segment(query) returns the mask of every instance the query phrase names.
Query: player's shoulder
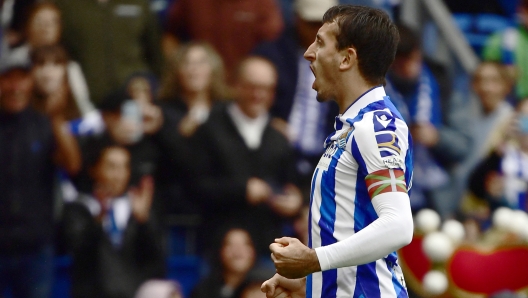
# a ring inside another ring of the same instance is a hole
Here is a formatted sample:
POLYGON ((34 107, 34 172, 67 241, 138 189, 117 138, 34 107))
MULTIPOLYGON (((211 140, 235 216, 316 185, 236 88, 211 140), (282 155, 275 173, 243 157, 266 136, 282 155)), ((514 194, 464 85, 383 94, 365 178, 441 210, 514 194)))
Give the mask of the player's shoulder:
POLYGON ((361 119, 353 123, 354 130, 356 137, 364 137, 386 133, 402 133, 406 134, 408 131, 407 125, 398 112, 388 107, 381 106, 381 108, 364 113, 361 119))
POLYGON ((408 127, 395 110, 390 108, 383 107, 366 112, 361 119, 353 123, 353 130, 352 137, 349 138, 347 146, 354 156, 360 157, 368 163, 372 163, 376 164, 373 168, 381 167, 396 168, 401 167, 404 159, 407 153, 406 152, 409 147, 408 127))

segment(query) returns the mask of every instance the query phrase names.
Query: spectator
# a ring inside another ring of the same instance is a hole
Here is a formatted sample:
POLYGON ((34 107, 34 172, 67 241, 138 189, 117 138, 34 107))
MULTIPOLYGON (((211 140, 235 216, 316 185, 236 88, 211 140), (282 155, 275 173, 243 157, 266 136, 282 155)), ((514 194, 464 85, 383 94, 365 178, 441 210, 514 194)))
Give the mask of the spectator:
POLYGON ((333 130, 334 119, 339 113, 337 106, 334 102, 320 103, 315 100, 316 91, 311 88, 315 77, 309 67, 310 63, 303 57, 303 53, 313 41, 321 25, 324 12, 329 8, 337 4, 338 0, 295 0, 295 26, 288 27, 277 41, 263 44, 255 49, 255 53, 269 59, 276 65, 279 74, 276 99, 271 111, 274 126, 287 135, 297 154, 296 168, 300 179, 300 184, 305 198, 309 198, 312 174, 324 150, 323 141, 333 130))
POLYGON ((72 281, 72 297, 132 297, 141 284, 148 279, 163 277, 165 267, 161 240, 157 234, 150 210, 153 198, 154 186, 152 178, 147 176, 143 177, 138 187, 128 189, 129 181, 131 156, 126 148, 118 145, 109 145, 100 147, 92 147, 89 164, 93 187, 90 193, 80 195, 76 201, 65 205, 63 216, 63 234, 66 245, 73 256, 72 281))
MULTIPOLYGON (((58 45, 62 34, 61 17, 61 13, 57 6, 50 2, 45 1, 34 4, 29 12, 26 27, 26 31, 27 41, 9 52, 4 54, 0 60, 0 68, 2 64, 18 63, 25 64, 30 62, 31 58, 31 53, 35 48, 58 45)), ((83 117, 95 109, 94 108, 89 96, 88 89, 84 75, 78 63, 70 60, 66 61, 68 82, 72 97, 81 113, 83 117)))
POLYGON ((40 111, 45 113, 54 109, 63 109, 65 114, 65 119, 69 121, 81 117, 81 112, 74 100, 68 83, 67 72, 68 59, 65 50, 59 45, 37 47, 32 53, 31 58, 33 67, 32 72, 35 84, 35 108, 40 111))
POLYGON ((221 234, 222 240, 217 247, 220 247, 219 252, 219 258, 214 261, 212 265, 213 267, 211 273, 205 278, 195 287, 191 296, 193 298, 207 298, 212 297, 231 298, 240 297, 241 292, 247 283, 248 274, 254 265, 256 258, 256 252, 250 234, 246 230, 238 228, 232 228, 221 234))
POLYGON ((158 102, 157 97, 157 82, 154 77, 148 74, 135 74, 127 81, 126 88, 127 92, 139 106, 142 114, 142 129, 148 140, 156 147, 158 159, 155 172, 155 177, 158 184, 154 209, 161 216, 179 214, 199 214, 199 209, 196 203, 189 199, 187 184, 193 177, 190 170, 192 166, 190 161, 186 137, 179 132, 178 126, 183 116, 177 108, 168 102, 158 102))
POLYGON ((71 56, 80 63, 85 73, 92 100, 97 106, 101 103, 105 96, 118 86, 122 86, 131 75, 138 72, 152 72, 159 76, 161 67, 160 30, 155 13, 150 10, 149 1, 145 0, 128 0, 124 1, 102 0, 54 0, 62 11, 63 25, 63 41, 71 56))
POLYGON ((451 166, 465 157, 469 149, 469 133, 464 132, 467 128, 469 119, 466 113, 457 106, 458 102, 452 101, 441 103, 440 89, 435 77, 424 60, 419 37, 409 28, 403 25, 399 25, 400 40, 395 59, 388 73, 386 90, 392 101, 398 107, 409 126, 413 137, 414 165, 415 177, 422 177, 413 181, 413 190, 411 194, 411 204, 414 211, 426 206, 434 208, 444 217, 451 216, 456 209, 459 202, 453 189, 447 187, 451 178, 449 171, 451 166), (441 111, 448 110, 448 115, 444 118, 441 111), (449 106, 443 108, 443 104, 449 106))
POLYGON ((504 144, 495 150, 474 169, 469 179, 469 190, 473 200, 481 205, 485 205, 488 210, 488 214, 501 206, 507 206, 514 209, 528 210, 528 205, 526 195, 528 187, 528 100, 522 100, 517 107, 517 114, 509 130, 502 132, 511 136, 512 140, 504 144))
POLYGON ((147 135, 152 135, 157 133, 160 129, 163 123, 163 116, 161 108, 157 104, 158 101, 155 95, 156 93, 156 87, 157 81, 155 77, 147 73, 138 73, 131 76, 125 84, 126 93, 136 102, 140 109, 141 113, 142 123, 141 122, 143 133, 147 135))
MULTIPOLYGON (((159 156, 159 149, 150 135, 145 133, 145 121, 144 112, 138 101, 131 99, 128 93, 124 89, 119 89, 107 96, 100 106, 102 116, 106 129, 102 134, 86 136, 80 138, 80 142, 83 153, 89 152, 91 147, 114 143, 126 147, 131 157, 131 177, 130 181, 132 185, 137 185, 143 175, 154 175, 158 164, 159 156)), ((83 169, 80 175, 74 181, 79 191, 84 192, 89 192, 92 188, 89 177, 88 165, 85 160, 83 169)), ((157 123, 155 126, 159 127, 160 118, 149 120, 157 123)), ((154 117, 161 117, 161 111, 154 112, 154 117)), ((148 106, 156 111, 160 108, 148 106)))
POLYGON ((473 93, 471 95, 476 107, 468 112, 468 116, 471 120, 472 142, 471 153, 456 169, 456 182, 461 190, 465 189, 467 185, 467 176, 471 170, 501 144, 504 139, 503 135, 506 127, 509 123, 514 111, 510 104, 505 100, 511 89, 512 85, 508 72, 504 66, 495 62, 482 62, 473 74, 472 85, 473 93))
POLYGON ((201 209, 190 187, 200 173, 195 173, 190 151, 194 149, 189 139, 201 125, 207 121, 210 111, 217 101, 227 97, 227 91, 222 60, 213 48, 206 43, 198 42, 193 42, 181 46, 167 58, 168 63, 162 81, 160 93, 164 122, 163 127, 155 138, 162 151, 158 178, 160 199, 164 202, 164 210, 173 215, 201 215, 201 209))
POLYGON ((179 0, 174 3, 169 12, 165 43, 170 50, 180 41, 188 41, 192 40, 209 42, 221 55, 225 63, 229 80, 231 83, 234 69, 240 60, 251 52, 254 47, 264 41, 272 40, 278 37, 283 27, 282 15, 276 0, 243 0, 239 1, 221 0, 179 0))
POLYGON ((515 94, 518 99, 528 97, 528 51, 525 50, 528 46, 528 0, 518 0, 517 13, 519 25, 517 28, 509 28, 501 32, 495 34, 489 38, 483 52, 483 58, 486 60, 497 61, 510 66, 510 70, 517 78, 517 82, 515 90, 515 94))
POLYGON ((197 183, 196 195, 201 198, 204 214, 207 219, 204 228, 208 236, 220 223, 235 222, 248 229, 255 240, 259 254, 267 254, 269 241, 280 234, 286 218, 290 218, 298 212, 302 202, 300 191, 295 185, 295 179, 292 150, 284 136, 269 125, 269 109, 273 102, 277 76, 273 65, 267 60, 257 57, 249 57, 242 62, 236 76, 236 94, 234 103, 218 105, 212 112, 207 122, 195 133, 194 140, 196 141, 195 160, 197 172, 201 174, 197 183))
POLYGON ((166 104, 186 115, 178 125, 178 132, 187 138, 195 132, 198 127, 206 121, 213 105, 218 100, 225 99, 228 95, 228 89, 225 83, 225 74, 222 59, 214 49, 206 43, 198 42, 193 42, 182 46, 168 58, 168 65, 163 80, 160 97, 168 103, 166 104))
POLYGON ((81 161, 78 146, 68 130, 60 109, 49 109, 47 115, 41 115, 30 107, 33 82, 28 66, 14 65, 0 73, 0 286, 0 293, 4 292, 8 286, 15 297, 49 297, 53 278, 53 247, 52 243, 54 236, 53 191, 55 166, 61 166, 68 174, 75 175, 80 167, 81 161))

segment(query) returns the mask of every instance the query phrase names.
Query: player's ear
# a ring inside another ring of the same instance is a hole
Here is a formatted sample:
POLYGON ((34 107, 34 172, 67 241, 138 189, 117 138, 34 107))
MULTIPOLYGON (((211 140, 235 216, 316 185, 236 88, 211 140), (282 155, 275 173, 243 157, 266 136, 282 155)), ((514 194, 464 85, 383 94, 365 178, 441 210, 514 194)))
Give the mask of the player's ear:
POLYGON ((355 48, 351 47, 350 47, 341 51, 342 56, 340 66, 339 65, 340 70, 344 71, 349 69, 353 67, 357 62, 357 52, 355 48))

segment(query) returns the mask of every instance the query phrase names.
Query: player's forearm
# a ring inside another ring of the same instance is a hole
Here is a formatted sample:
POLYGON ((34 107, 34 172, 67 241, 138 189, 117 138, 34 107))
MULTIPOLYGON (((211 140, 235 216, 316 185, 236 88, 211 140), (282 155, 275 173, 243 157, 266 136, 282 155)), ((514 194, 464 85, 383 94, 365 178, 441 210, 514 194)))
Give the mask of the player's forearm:
POLYGON ((412 217, 409 200, 407 194, 401 193, 385 193, 374 198, 373 203, 375 209, 378 214, 379 218, 360 231, 348 238, 331 245, 317 248, 315 249, 321 266, 322 271, 330 269, 337 268, 360 265, 375 261, 408 244, 412 240, 413 226, 412 217))

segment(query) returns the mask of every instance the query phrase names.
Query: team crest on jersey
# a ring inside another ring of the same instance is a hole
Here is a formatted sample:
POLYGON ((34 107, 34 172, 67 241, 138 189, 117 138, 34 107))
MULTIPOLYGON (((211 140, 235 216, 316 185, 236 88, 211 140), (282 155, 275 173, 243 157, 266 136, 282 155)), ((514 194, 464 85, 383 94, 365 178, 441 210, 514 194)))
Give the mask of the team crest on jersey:
POLYGON ((393 156, 399 156, 401 152, 401 149, 399 145, 398 138, 395 132, 396 130, 396 126, 395 122, 396 118, 387 110, 373 112, 373 120, 376 142, 382 158, 393 156))
POLYGON ((343 149, 347 146, 346 145, 348 138, 354 130, 354 129, 355 128, 351 127, 346 130, 338 137, 337 142, 337 146, 342 149, 343 149))

